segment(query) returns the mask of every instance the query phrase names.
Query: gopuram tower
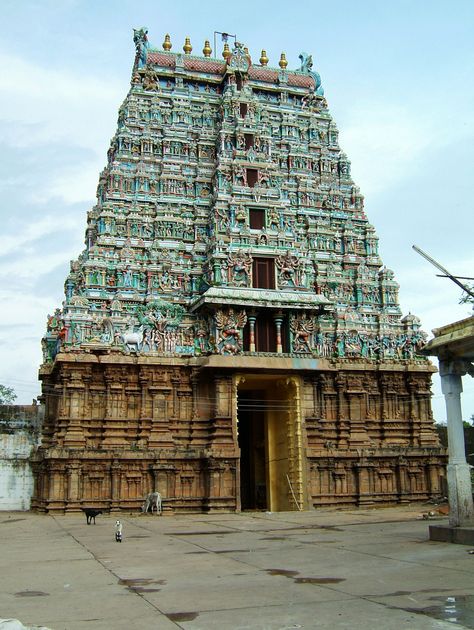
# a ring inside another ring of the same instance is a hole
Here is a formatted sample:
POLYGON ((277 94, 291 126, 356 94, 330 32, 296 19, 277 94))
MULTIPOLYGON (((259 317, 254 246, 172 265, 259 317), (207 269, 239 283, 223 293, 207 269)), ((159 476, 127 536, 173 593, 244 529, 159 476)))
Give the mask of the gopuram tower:
POLYGON ((425 340, 417 317, 400 313, 395 275, 381 263, 376 232, 365 216, 363 198, 350 175, 350 162, 339 147, 337 128, 329 113, 318 73, 313 70, 311 56, 302 52, 298 70, 288 70, 284 53, 277 68, 270 67, 264 50, 257 65, 242 44, 225 45, 222 59, 214 58, 208 42, 196 56, 189 41, 175 54, 168 34, 161 50, 150 47, 145 28, 134 32, 136 51, 130 90, 119 110, 117 127, 97 189, 97 202, 87 215, 86 246, 66 277, 64 305, 48 318, 40 376, 46 408, 42 444, 33 461, 35 480, 33 508, 45 511, 77 511, 83 506, 137 511, 149 491, 162 493, 165 512, 261 509, 276 511, 339 505, 385 504, 428 499, 439 494, 445 459, 433 426, 430 404, 431 364, 416 352, 425 340))

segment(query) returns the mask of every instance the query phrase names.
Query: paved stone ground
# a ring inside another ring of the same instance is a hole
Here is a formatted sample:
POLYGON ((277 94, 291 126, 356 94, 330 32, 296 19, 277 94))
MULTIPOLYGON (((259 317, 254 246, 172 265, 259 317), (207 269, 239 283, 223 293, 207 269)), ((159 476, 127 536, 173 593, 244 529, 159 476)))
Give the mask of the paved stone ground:
POLYGON ((86 525, 85 515, 48 516, 30 513, 0 512, 0 618, 16 618, 26 625, 43 625, 54 630, 184 629, 189 630, 279 630, 323 628, 376 630, 474 628, 474 556, 467 546, 428 541, 428 523, 419 516, 430 507, 413 506, 371 510, 253 513, 164 517, 137 515, 121 516, 125 536, 121 545, 114 540, 115 515, 98 515, 96 525, 86 525))

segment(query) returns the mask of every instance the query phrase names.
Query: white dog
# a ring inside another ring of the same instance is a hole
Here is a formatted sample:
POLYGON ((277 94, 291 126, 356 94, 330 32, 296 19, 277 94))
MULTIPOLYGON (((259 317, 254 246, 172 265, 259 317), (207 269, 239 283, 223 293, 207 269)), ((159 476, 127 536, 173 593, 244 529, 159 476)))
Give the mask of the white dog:
POLYGON ((115 524, 115 538, 116 542, 122 542, 122 522, 121 524, 120 520, 117 520, 115 524))

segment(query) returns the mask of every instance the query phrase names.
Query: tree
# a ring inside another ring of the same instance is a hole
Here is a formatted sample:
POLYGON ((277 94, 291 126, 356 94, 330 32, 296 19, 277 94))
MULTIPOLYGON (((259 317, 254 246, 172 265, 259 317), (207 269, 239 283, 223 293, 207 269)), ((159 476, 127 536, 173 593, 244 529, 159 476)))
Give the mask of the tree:
POLYGON ((464 304, 469 303, 474 304, 474 285, 470 285, 466 284, 468 291, 464 291, 461 297, 459 302, 460 304, 464 304))
POLYGON ((0 405, 6 405, 13 404, 17 397, 16 393, 15 393, 13 388, 2 385, 0 385, 0 405))

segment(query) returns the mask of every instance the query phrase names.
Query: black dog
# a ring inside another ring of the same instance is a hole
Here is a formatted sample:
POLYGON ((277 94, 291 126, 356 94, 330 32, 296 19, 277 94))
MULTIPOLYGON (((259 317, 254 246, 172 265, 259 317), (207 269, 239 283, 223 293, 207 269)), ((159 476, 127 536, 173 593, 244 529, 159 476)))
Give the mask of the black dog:
POLYGON ((94 525, 96 516, 102 514, 101 510, 92 509, 88 508, 82 508, 82 509, 86 516, 87 524, 91 524, 93 519, 94 525))

